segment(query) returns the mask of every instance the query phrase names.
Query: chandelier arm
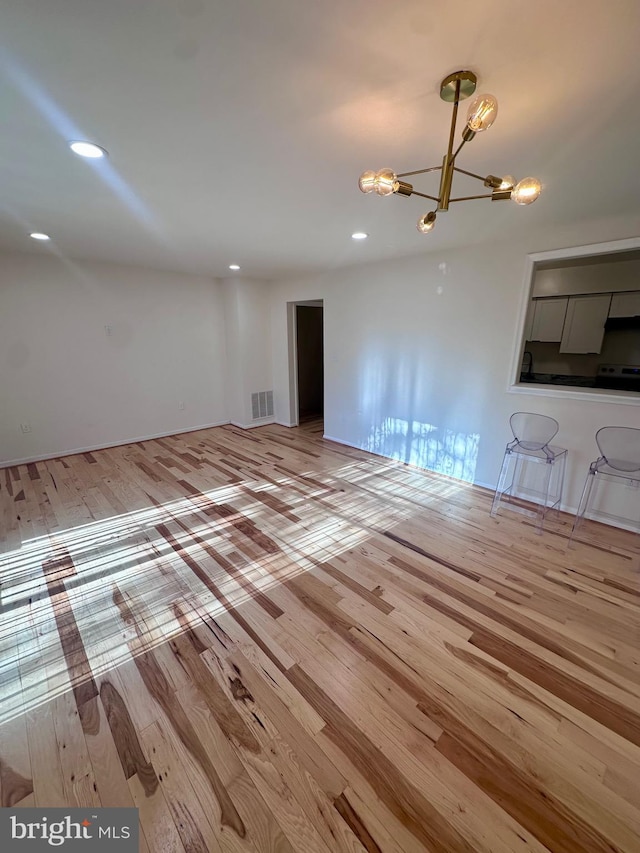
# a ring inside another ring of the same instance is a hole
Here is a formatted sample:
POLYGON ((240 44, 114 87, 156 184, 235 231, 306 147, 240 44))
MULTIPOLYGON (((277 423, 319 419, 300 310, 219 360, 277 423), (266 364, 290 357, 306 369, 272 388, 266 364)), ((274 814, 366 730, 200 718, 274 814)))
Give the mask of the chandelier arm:
POLYGON ((440 199, 431 195, 425 194, 414 190, 411 194, 417 196, 438 202, 440 201, 440 199))
POLYGON ((481 176, 477 174, 471 172, 454 166, 454 170, 461 173, 479 180, 484 183, 486 176, 481 176))
POLYGON ((450 202, 457 202, 470 200, 477 199, 488 198, 492 198, 493 194, 491 192, 490 194, 478 195, 462 197, 454 198, 449 199, 450 202))
POLYGON ((456 161, 455 160, 462 149, 468 140, 464 139, 462 141, 454 153, 452 157, 452 161, 456 161))
POLYGON ((440 171, 443 167, 440 165, 419 170, 411 171, 403 173, 398 173, 396 177, 401 178, 421 174, 436 171, 440 171))

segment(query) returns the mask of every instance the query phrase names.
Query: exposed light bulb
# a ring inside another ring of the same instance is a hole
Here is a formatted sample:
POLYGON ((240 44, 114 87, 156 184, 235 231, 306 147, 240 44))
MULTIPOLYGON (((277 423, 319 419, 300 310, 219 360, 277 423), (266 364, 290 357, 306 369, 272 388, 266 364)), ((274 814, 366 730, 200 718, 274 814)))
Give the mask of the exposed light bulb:
POLYGON ((376 173, 375 180, 375 184, 374 188, 376 193, 382 196, 386 196, 394 193, 397 188, 398 182, 397 176, 391 168, 383 168, 376 173))
POLYGON ((375 189, 376 173, 371 170, 365 170, 360 176, 358 181, 359 189, 364 193, 370 193, 375 189))
POLYGON ((505 190, 512 189, 515 185, 515 179, 512 175, 507 175, 502 178, 502 181, 499 187, 500 190, 505 190))
POLYGON ((368 234, 364 232, 354 232, 351 236, 353 240, 363 240, 367 238, 368 234))
POLYGON ((535 178, 531 177, 527 177, 517 183, 512 193, 511 197, 513 201, 520 205, 526 205, 534 202, 539 197, 542 188, 540 182, 535 178))
POLYGON ((49 235, 46 234, 41 232, 32 232, 29 236, 33 239, 40 241, 49 241, 50 239, 49 235))
POLYGON ((497 99, 493 95, 487 94, 476 96, 469 108, 467 116, 467 125, 468 129, 476 133, 486 130, 491 126, 497 117, 498 107, 497 99))
POLYGON ((419 219, 417 223, 417 230, 422 233, 428 233, 433 230, 436 220, 436 214, 434 211, 430 211, 419 219))
POLYGON ((233 271, 237 271, 240 270, 240 266, 237 264, 230 264, 228 268, 233 271))

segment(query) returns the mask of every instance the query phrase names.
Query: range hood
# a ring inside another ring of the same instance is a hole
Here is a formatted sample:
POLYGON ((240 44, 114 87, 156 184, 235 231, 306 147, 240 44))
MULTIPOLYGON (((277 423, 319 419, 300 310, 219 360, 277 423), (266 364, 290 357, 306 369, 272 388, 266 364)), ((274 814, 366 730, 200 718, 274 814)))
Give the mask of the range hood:
POLYGON ((606 321, 604 327, 605 331, 635 329, 640 330, 640 315, 624 317, 609 317, 606 321))

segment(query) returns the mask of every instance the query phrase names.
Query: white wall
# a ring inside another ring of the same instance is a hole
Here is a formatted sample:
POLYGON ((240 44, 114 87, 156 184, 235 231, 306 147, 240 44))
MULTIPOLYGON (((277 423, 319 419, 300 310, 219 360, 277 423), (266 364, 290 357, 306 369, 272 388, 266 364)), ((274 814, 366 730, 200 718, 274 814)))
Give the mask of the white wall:
MULTIPOLYGON (((482 245, 334 271, 321 276, 279 283, 272 288, 274 375, 277 420, 287 420, 289 412, 287 329, 287 302, 322 297, 325 310, 325 434, 340 441, 494 487, 509 432, 508 417, 515 410, 535 411, 555 417, 561 425, 557 443, 570 449, 565 504, 575 508, 588 463, 597 456, 594 434, 602 424, 640 426, 639 406, 507 393, 522 295, 526 253, 632 236, 629 223, 605 222, 560 233, 551 230, 527 235, 518 243, 482 245)), ((617 516, 627 517, 616 500, 615 506, 601 505, 617 516)), ((456 227, 453 217, 445 227, 456 227)))
POLYGON ((222 280, 222 287, 224 310, 226 344, 226 359, 227 371, 225 379, 227 410, 231 422, 242 423, 244 416, 243 394, 244 388, 242 357, 240 346, 240 297, 239 288, 236 282, 231 280, 222 280))
POLYGON ((218 423, 229 420, 225 396, 226 364, 224 310, 220 283, 211 279, 107 264, 69 262, 48 254, 42 257, 34 255, 3 255, 0 264, 0 463, 55 455, 218 423), (31 434, 24 435, 19 427, 25 422, 31 425, 31 434), (106 336, 104 326, 112 326, 112 336, 106 336))
POLYGON ((252 420, 251 393, 273 390, 273 377, 271 359, 270 286, 267 282, 240 278, 223 280, 227 345, 227 396, 231 423, 246 427, 274 421, 271 417, 256 421, 252 420))

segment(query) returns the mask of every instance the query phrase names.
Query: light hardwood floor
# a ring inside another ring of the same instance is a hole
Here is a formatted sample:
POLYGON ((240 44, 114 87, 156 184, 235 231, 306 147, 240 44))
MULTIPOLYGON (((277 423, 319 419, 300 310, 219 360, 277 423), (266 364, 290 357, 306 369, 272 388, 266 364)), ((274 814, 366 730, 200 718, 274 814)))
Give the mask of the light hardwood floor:
POLYGON ((640 598, 638 538, 597 526, 595 543, 566 551, 567 519, 550 520, 542 537, 524 517, 508 512, 490 519, 490 492, 326 441, 317 422, 292 431, 273 425, 249 432, 223 427, 0 471, 1 584, 0 591, 0 793, 2 806, 138 806, 143 850, 330 853, 438 851, 640 851, 640 598))

